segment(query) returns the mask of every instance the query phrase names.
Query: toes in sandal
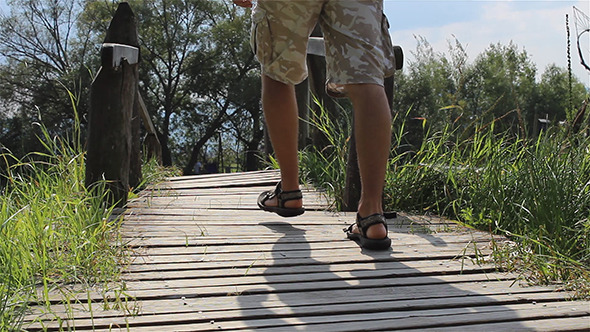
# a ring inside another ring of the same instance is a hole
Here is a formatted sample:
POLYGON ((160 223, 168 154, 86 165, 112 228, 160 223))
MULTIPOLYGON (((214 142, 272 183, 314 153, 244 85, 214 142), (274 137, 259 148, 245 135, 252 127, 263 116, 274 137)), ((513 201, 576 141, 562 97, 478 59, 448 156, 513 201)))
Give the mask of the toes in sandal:
POLYGON ((365 218, 361 218, 357 213, 357 219, 355 224, 351 224, 350 226, 344 229, 349 239, 359 242, 361 247, 366 249, 375 250, 387 250, 391 245, 391 239, 387 235, 381 239, 374 239, 366 237, 366 233, 369 228, 370 227, 377 224, 383 224, 387 232, 387 225, 386 220, 383 214, 376 213, 365 218), (357 226, 360 233, 353 233, 353 228, 356 223, 357 226))
POLYGON ((265 191, 259 195, 258 200, 258 204, 259 208, 265 211, 269 212, 273 212, 283 217, 292 217, 300 215, 305 212, 305 208, 289 208, 285 207, 285 202, 289 201, 302 199, 302 194, 301 190, 286 191, 282 191, 281 186, 281 182, 279 182, 274 190, 265 191), (266 206, 265 203, 275 197, 277 198, 278 206, 266 206))

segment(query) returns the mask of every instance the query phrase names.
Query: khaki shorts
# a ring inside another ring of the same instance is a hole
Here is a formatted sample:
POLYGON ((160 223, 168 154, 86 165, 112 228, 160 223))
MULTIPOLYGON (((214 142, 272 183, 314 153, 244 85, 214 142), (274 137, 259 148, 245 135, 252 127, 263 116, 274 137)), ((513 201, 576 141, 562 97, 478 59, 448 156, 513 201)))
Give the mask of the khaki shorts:
POLYGON ((384 78, 393 75, 394 69, 393 48, 388 30, 389 25, 383 13, 383 0, 259 0, 252 13, 252 32, 251 45, 258 60, 261 64, 263 73, 273 79, 288 84, 298 84, 308 76, 306 60, 308 38, 318 21, 323 31, 326 50, 327 82, 330 91, 346 84, 376 84, 383 85, 384 78))

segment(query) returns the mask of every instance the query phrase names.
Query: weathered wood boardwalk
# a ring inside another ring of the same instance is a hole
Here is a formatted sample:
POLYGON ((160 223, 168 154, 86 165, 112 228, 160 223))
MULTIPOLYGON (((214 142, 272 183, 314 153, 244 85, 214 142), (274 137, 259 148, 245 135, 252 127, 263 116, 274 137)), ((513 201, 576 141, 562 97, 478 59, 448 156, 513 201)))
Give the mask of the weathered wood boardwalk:
POLYGON ((389 221, 392 250, 385 252, 362 251, 355 242, 347 240, 341 229, 354 220, 353 214, 338 214, 327 211, 321 192, 304 191, 305 205, 310 210, 300 217, 285 219, 256 209, 256 198, 261 191, 272 188, 279 176, 275 171, 174 178, 161 186, 148 191, 129 205, 122 228, 134 258, 124 274, 126 294, 136 299, 124 305, 128 312, 113 309, 113 305, 100 305, 104 295, 83 291, 79 304, 55 305, 46 322, 30 324, 30 330, 41 329, 56 330, 60 324, 77 330, 114 331, 198 331, 241 330, 286 331, 294 330, 319 331, 397 330, 492 331, 534 330, 539 331, 590 330, 590 302, 568 300, 570 294, 546 287, 526 287, 514 275, 496 271, 493 266, 476 263, 490 253, 490 234, 466 230, 438 219, 405 215, 389 221), (92 312, 87 310, 89 299, 95 302, 92 312), (64 319, 61 323, 55 320, 56 315, 64 319))

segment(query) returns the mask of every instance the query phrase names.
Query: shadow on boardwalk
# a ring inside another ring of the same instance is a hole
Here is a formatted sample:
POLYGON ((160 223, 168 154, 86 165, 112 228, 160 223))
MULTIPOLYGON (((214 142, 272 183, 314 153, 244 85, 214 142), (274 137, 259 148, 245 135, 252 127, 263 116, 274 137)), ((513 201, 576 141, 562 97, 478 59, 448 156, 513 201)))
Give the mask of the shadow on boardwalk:
MULTIPOLYGON (((284 222, 265 222, 260 224, 283 236, 272 247, 273 264, 262 273, 272 290, 254 288, 244 291, 240 299, 244 308, 264 308, 268 311, 245 322, 255 330, 281 331, 300 329, 311 331, 342 331, 415 329, 455 327, 488 321, 511 322, 510 330, 525 330, 518 322, 518 315, 514 310, 499 303, 494 299, 469 290, 469 286, 481 288, 478 283, 493 282, 494 275, 490 275, 490 281, 477 278, 470 284, 457 288, 452 284, 465 278, 450 281, 435 277, 405 265, 402 259, 396 258, 396 243, 390 251, 376 252, 359 249, 358 256, 340 260, 336 250, 333 262, 320 261, 313 258, 311 246, 299 247, 297 254, 299 263, 289 264, 289 255, 293 254, 293 243, 309 244, 305 230, 284 222), (259 303, 252 303, 247 295, 266 293, 276 294, 278 300, 263 300, 258 296, 259 303)), ((431 235, 423 234, 434 246, 445 247, 445 241, 431 235)), ((244 316, 250 316, 245 309, 244 316)))

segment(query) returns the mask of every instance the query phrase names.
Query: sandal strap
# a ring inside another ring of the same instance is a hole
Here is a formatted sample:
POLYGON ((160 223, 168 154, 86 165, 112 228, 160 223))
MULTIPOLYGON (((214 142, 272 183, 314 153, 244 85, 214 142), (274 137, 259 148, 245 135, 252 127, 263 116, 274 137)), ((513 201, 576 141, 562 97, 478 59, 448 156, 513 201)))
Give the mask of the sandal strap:
POLYGON ((296 190, 292 191, 284 191, 280 192, 279 197, 280 200, 282 201, 286 201, 302 199, 302 194, 301 190, 296 190))
POLYGON ((281 182, 279 182, 276 187, 274 192, 274 196, 272 197, 277 196, 278 206, 282 208, 285 208, 285 202, 294 200, 298 200, 303 198, 302 193, 300 189, 296 190, 288 191, 282 191, 281 186, 281 182))
POLYGON ((377 213, 364 218, 361 218, 357 213, 357 219, 356 223, 358 228, 360 231, 362 236, 366 236, 366 233, 368 229, 372 226, 377 224, 381 224, 384 225, 385 229, 388 230, 388 227, 384 215, 379 213, 377 213))

